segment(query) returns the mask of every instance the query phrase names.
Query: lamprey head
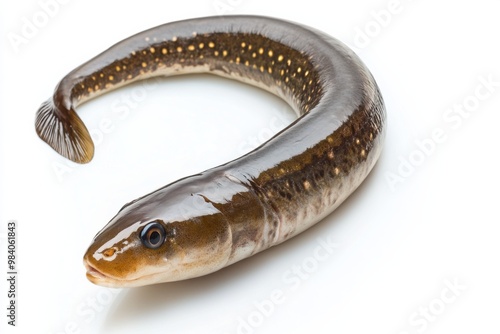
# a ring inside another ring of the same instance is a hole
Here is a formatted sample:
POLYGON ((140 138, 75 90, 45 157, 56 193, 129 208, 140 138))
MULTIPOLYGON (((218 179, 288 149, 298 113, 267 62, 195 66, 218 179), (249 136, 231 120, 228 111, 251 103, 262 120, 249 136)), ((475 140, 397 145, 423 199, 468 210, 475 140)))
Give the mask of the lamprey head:
POLYGON ((210 201, 204 196, 191 191, 190 187, 179 187, 175 184, 161 189, 127 205, 97 234, 84 257, 84 263, 87 270, 87 278, 94 284, 111 287, 132 287, 179 280, 205 275, 224 267, 227 263, 231 250, 231 233, 224 215, 216 208, 217 204, 210 201))

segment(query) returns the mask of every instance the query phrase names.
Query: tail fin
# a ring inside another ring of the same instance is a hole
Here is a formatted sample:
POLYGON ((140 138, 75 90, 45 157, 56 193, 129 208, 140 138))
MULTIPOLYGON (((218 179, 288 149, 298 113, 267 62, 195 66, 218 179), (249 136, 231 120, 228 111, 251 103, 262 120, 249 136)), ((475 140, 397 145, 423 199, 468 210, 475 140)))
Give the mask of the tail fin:
POLYGON ((77 163, 87 163, 92 160, 94 152, 94 145, 90 135, 86 127, 75 111, 71 108, 62 110, 55 105, 52 97, 41 105, 36 115, 35 127, 39 137, 43 140, 61 155, 77 163))

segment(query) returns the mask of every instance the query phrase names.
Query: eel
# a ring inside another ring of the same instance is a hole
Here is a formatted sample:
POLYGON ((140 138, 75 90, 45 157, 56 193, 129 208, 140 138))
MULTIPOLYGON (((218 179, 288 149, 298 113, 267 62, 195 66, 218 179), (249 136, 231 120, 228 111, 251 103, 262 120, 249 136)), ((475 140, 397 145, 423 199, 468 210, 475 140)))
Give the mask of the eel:
POLYGON ((298 115, 297 119, 261 146, 237 159, 197 174, 180 179, 123 206, 95 237, 84 256, 87 277, 92 283, 110 287, 133 287, 192 278, 211 273, 292 238, 321 220, 333 211, 356 189, 369 173, 381 154, 386 128, 386 111, 380 91, 371 73, 354 52, 337 39, 310 27, 280 19, 256 16, 222 16, 191 19, 169 23, 144 31, 121 41, 69 73, 58 84, 51 98, 41 105, 36 116, 36 130, 40 138, 60 154, 77 163, 88 163, 94 155, 94 145, 86 127, 74 110, 77 106, 99 95, 145 78, 193 73, 209 73, 257 86, 284 99, 298 115))

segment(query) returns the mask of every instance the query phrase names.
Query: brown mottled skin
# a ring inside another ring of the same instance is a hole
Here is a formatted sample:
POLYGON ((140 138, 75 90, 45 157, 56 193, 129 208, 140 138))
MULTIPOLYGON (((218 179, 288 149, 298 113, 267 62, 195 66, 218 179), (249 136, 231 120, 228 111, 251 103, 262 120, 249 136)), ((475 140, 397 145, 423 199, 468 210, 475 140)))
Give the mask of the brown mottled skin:
POLYGON ((228 16, 196 19, 165 24, 130 37, 77 68, 61 80, 52 98, 42 105, 37 115, 36 127, 39 136, 61 154, 76 162, 85 163, 92 159, 94 147, 87 130, 73 108, 93 97, 129 83, 153 76, 203 72, 219 75, 261 87, 285 99, 300 116, 295 122, 255 150, 229 163, 177 181, 127 204, 97 235, 84 257, 88 279, 97 284, 116 287, 136 286, 172 281, 205 275, 291 238, 314 224, 330 213, 352 193, 368 174, 380 155, 385 131, 385 110, 382 98, 373 77, 356 55, 340 42, 311 28, 271 18, 246 16, 228 16), (160 228, 152 242, 160 240, 153 250, 140 232, 153 225, 160 228))

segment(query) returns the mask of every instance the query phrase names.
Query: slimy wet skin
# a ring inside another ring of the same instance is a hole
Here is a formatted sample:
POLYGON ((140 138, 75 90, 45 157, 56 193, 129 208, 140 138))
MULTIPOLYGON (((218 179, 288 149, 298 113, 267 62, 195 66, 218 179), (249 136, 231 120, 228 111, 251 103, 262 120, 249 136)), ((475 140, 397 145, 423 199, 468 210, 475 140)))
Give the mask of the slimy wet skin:
POLYGON ((83 258, 89 280, 96 284, 113 287, 129 287, 180 280, 208 274, 289 239, 313 225, 337 208, 365 179, 380 155, 385 134, 386 117, 384 103, 375 80, 356 55, 339 41, 319 31, 289 22, 265 17, 243 16, 227 16, 194 19, 166 24, 140 33, 120 42, 71 72, 58 85, 53 96, 40 107, 36 119, 36 130, 40 137, 59 153, 75 162, 86 163, 93 158, 94 146, 86 127, 75 112, 75 108, 85 101, 132 82, 155 76, 169 76, 190 73, 209 73, 260 87, 284 99, 298 115, 297 120, 257 149, 237 159, 199 174, 181 179, 125 205, 111 221, 97 234, 83 258))
MULTIPOLYGON (((124 207, 96 237, 84 256, 84 262, 87 268, 87 276, 93 283, 113 287, 131 287, 169 281, 174 281, 203 275, 208 270, 212 272, 224 267, 232 253, 232 237, 228 219, 217 207, 228 213, 232 209, 224 210, 223 205, 235 205, 222 199, 219 203, 210 202, 187 184, 193 180, 184 179, 166 187, 161 191, 154 192, 124 207)), ((229 181, 222 178, 218 184, 224 187, 228 195, 231 188, 235 193, 232 199, 246 201, 244 188, 238 185, 231 185, 229 181)), ((206 174, 193 177, 198 185, 206 187, 213 177, 206 174)), ((250 194, 251 198, 257 198, 250 194)))

